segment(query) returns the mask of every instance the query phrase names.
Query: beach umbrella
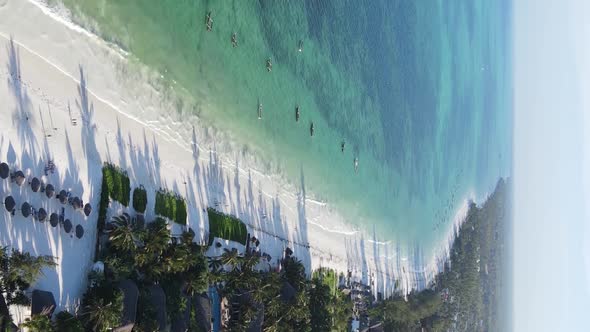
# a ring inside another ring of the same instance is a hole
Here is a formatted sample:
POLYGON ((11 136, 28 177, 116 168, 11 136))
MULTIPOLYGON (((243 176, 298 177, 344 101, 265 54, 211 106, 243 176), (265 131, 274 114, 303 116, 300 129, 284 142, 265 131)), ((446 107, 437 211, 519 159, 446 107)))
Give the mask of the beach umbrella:
POLYGON ((21 207, 21 211, 24 217, 26 218, 30 216, 31 212, 31 207, 29 203, 25 202, 24 202, 21 207))
POLYGON ((65 190, 61 190, 58 197, 60 202, 60 203, 65 204, 67 200, 67 192, 65 190))
POLYGON ((38 192, 40 188, 41 182, 40 184, 40 180, 36 177, 34 177, 31 182, 31 188, 33 191, 34 192, 38 192))
POLYGON ((72 224, 70 220, 68 219, 66 219, 63 224, 64 229, 66 233, 70 233, 72 229, 72 224))
POLYGON ((14 175, 15 182, 20 186, 24 183, 25 177, 24 173, 21 171, 17 171, 14 175))
POLYGON ((47 215, 47 212, 42 208, 41 208, 38 210, 37 217, 40 222, 42 222, 46 219, 47 215))
POLYGON ((83 225, 77 225, 75 231, 76 237, 80 239, 83 235, 84 234, 84 230, 82 226, 83 225))
POLYGON ((6 163, 2 162, 0 165, 0 178, 5 179, 9 176, 9 167, 6 163))
POLYGON ((58 221, 59 217, 58 217, 57 213, 52 213, 50 216, 50 223, 52 227, 56 227, 58 225, 58 221))
POLYGON ((16 204, 14 198, 11 196, 7 196, 4 201, 5 207, 7 211, 12 212, 14 209, 16 204))
POLYGON ((81 207, 81 201, 79 197, 74 197, 73 201, 72 202, 73 207, 76 209, 80 209, 81 207))
POLYGON ((84 210, 84 214, 87 216, 89 216, 92 210, 92 208, 90 204, 88 202, 86 205, 85 203, 84 210))
POLYGON ((52 184, 48 184, 45 189, 45 193, 48 198, 49 198, 53 197, 55 190, 54 186, 52 184))

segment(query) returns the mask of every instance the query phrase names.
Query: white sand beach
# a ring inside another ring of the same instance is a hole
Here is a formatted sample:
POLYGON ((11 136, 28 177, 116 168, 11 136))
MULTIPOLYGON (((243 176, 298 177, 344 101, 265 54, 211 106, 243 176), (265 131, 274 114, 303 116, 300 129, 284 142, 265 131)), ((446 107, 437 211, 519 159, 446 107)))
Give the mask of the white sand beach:
MULTIPOLYGON (((9 163, 11 171, 22 169, 29 177, 42 176, 45 164, 51 159, 56 163, 56 172, 42 179, 60 189, 70 190, 95 207, 99 204, 102 162, 109 161, 128 171, 133 188, 142 184, 148 191, 147 221, 152 219, 155 190, 166 187, 187 198, 189 226, 197 233, 196 240, 204 243, 208 235, 206 208, 211 207, 237 216, 248 224, 249 232, 260 240, 261 251, 270 254, 275 262, 288 246, 310 271, 319 267, 331 267, 342 273, 352 269, 354 277, 374 284, 375 290, 389 295, 394 291, 396 278, 403 293, 426 285, 445 258, 459 222, 466 213, 467 201, 448 231, 448 241, 441 244, 440 255, 431 259, 420 268, 414 266, 414 260, 392 243, 376 243, 369 234, 349 226, 328 202, 319 202, 306 190, 303 175, 300 183, 292 185, 278 176, 259 171, 253 158, 240 152, 229 133, 218 132, 193 115, 178 115, 157 75, 140 66, 124 52, 68 21, 67 14, 52 13, 41 2, 20 0, 0 0, 0 160, 9 163)), ((24 218, 19 212, 12 218, 3 207, 0 216, 0 245, 13 247, 39 255, 51 255, 58 258, 57 269, 47 269, 34 288, 52 291, 58 304, 57 312, 63 309, 74 310, 86 288, 86 275, 93 262, 97 217, 96 210, 87 218, 80 212, 66 209, 66 217, 71 218, 74 225, 82 224, 86 232, 81 240, 58 228, 24 218)), ((55 199, 48 200, 25 184, 21 188, 3 179, 0 188, 0 196, 14 195, 18 207, 24 200, 53 212, 61 206, 55 199)), ((109 215, 122 212, 122 208, 113 208, 109 215)), ((172 232, 180 232, 177 224, 172 232)))

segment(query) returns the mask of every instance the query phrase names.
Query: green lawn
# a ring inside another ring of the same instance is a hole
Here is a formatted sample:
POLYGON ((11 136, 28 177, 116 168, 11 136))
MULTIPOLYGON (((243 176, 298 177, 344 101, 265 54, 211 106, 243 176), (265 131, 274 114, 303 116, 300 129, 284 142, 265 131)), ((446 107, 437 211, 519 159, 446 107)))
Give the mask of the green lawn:
POLYGON ((185 200, 181 197, 172 193, 165 191, 158 191, 156 193, 155 210, 156 214, 166 217, 175 222, 179 224, 186 225, 187 221, 187 209, 185 200))
POLYGON ((241 244, 246 245, 247 237, 247 232, 246 225, 241 221, 235 217, 224 214, 211 208, 208 208, 209 226, 209 245, 211 245, 214 237, 216 237, 241 243, 241 244))
POLYGON ((321 280, 323 284, 328 285, 326 286, 330 287, 331 293, 333 295, 335 294, 338 288, 338 283, 337 285, 338 277, 334 270, 326 268, 322 268, 315 270, 312 274, 312 278, 316 278, 321 280))

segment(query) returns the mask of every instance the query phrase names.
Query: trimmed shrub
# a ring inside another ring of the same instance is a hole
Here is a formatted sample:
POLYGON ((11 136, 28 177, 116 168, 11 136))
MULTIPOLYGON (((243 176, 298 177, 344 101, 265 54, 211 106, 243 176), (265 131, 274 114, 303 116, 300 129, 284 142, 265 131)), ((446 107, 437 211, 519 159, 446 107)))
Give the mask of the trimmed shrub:
MULTIPOLYGON (((102 170, 101 195, 99 206, 98 224, 97 227, 100 233, 103 230, 106 223, 106 216, 109 203, 109 197, 118 201, 125 206, 128 206, 130 193, 130 181, 125 171, 112 164, 104 163, 102 170)), ((98 250, 98 239, 97 241, 96 247, 98 250)))
POLYGON ((144 187, 142 186, 138 187, 140 188, 135 188, 133 192, 133 208, 138 212, 144 213, 146 209, 147 203, 147 193, 144 187))
POLYGON ((119 202, 126 207, 129 205, 130 195, 130 181, 128 177, 126 172, 120 168, 116 166, 111 164, 105 163, 102 170, 103 172, 103 184, 107 186, 102 188, 103 192, 106 189, 110 198, 115 200, 119 202))
POLYGON ((247 237, 247 229, 245 224, 237 218, 230 215, 224 214, 211 208, 207 208, 209 223, 209 245, 213 244, 213 238, 216 237, 241 243, 241 244, 246 245, 247 237))
POLYGON ((156 193, 155 210, 156 214, 166 217, 171 220, 177 223, 182 225, 186 225, 187 221, 187 209, 185 200, 181 197, 170 192, 161 190, 156 193))

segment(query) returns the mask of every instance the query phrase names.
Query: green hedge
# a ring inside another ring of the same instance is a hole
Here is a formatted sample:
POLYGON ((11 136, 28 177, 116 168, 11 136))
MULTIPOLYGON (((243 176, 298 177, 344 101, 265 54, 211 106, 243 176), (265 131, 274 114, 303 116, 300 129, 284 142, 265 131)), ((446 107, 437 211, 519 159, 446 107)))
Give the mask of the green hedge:
POLYGON ((103 172, 103 179, 106 180, 102 183, 106 185, 106 189, 103 185, 102 191, 106 190, 110 198, 119 202, 126 207, 129 205, 130 195, 130 182, 128 177, 125 171, 116 166, 111 164, 105 163, 102 170, 103 172))
POLYGON ((241 244, 246 245, 247 237, 247 229, 244 223, 235 217, 224 214, 211 208, 208 208, 209 228, 209 245, 211 245, 214 237, 216 237, 241 243, 241 244))
POLYGON ((166 217, 171 220, 179 224, 186 225, 187 221, 187 209, 185 200, 179 196, 166 191, 161 190, 156 193, 155 210, 156 214, 166 217))
POLYGON ((138 212, 144 213, 146 209, 147 203, 147 193, 143 186, 138 187, 140 188, 135 188, 133 192, 133 208, 138 212))

